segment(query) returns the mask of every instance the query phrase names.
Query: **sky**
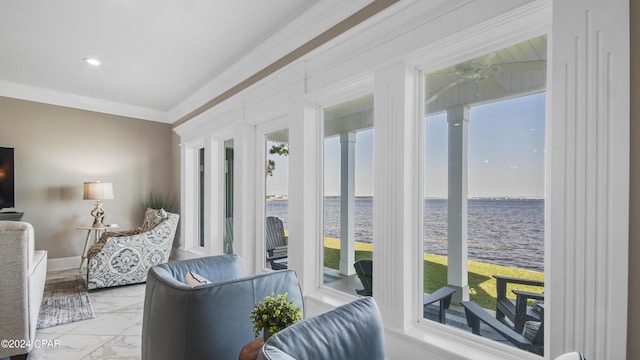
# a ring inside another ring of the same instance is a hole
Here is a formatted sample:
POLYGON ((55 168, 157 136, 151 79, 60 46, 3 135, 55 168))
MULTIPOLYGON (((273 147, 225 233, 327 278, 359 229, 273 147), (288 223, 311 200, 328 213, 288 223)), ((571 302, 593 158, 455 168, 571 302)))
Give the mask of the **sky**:
MULTIPOLYGON (((275 167, 271 176, 266 176, 266 195, 288 195, 288 156, 273 154, 269 154, 268 151, 276 142, 266 141, 267 159, 275 161, 275 167)), ((265 165, 266 167, 266 160, 265 165)))
MULTIPOLYGON (((545 93, 531 95, 482 105, 471 108, 468 126, 468 197, 531 197, 542 198, 544 194, 545 116, 545 93)), ((443 198, 447 196, 447 148, 448 144, 446 114, 442 114, 426 118, 425 135, 425 196, 443 198)))
MULTIPOLYGON (((545 115, 546 93, 532 95, 476 106, 471 108, 468 126, 468 197, 517 197, 540 198, 544 197, 545 115)), ((425 166, 424 183, 425 197, 447 198, 447 149, 448 143, 446 113, 425 118, 425 166)), ((356 143, 356 151, 355 190, 356 196, 371 196, 373 192, 373 129, 357 132, 356 143)), ((325 138, 324 145, 325 166, 324 175, 325 196, 337 196, 340 192, 340 146, 339 137, 325 138)), ((287 156, 269 155, 277 164, 272 177, 267 177, 267 195, 287 195, 288 161, 287 156)))

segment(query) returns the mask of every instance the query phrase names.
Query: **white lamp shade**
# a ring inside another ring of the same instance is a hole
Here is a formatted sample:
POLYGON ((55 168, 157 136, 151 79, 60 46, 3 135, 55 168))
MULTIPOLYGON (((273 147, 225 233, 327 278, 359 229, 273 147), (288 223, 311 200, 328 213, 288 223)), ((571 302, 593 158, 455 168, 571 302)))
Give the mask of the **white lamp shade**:
POLYGON ((108 182, 102 183, 104 182, 84 182, 84 189, 83 200, 92 200, 113 199, 114 197, 112 183, 108 182))

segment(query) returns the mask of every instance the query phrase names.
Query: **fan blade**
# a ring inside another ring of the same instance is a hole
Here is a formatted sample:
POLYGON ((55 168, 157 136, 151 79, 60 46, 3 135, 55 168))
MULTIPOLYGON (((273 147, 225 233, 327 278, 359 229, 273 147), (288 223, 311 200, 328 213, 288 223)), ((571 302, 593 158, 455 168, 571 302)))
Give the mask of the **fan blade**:
POLYGON ((459 80, 451 83, 440 90, 430 97, 425 103, 427 105, 431 103, 437 99, 440 96, 455 86, 459 84, 461 80, 459 80))
POLYGON ((547 60, 538 60, 536 61, 526 61, 506 63, 497 64, 500 68, 502 72, 509 71, 545 71, 547 67, 547 60))
POLYGON ((482 89, 492 98, 499 98, 506 95, 507 91, 493 78, 490 75, 486 80, 478 84, 482 87, 482 89))
POLYGON ((459 70, 448 68, 449 69, 442 70, 437 72, 431 73, 427 75, 427 78, 436 77, 447 76, 460 75, 462 72, 459 70))
POLYGON ((486 91, 487 91, 491 98, 498 98, 506 95, 506 90, 492 77, 488 77, 487 79, 479 83, 480 88, 481 87, 486 91))

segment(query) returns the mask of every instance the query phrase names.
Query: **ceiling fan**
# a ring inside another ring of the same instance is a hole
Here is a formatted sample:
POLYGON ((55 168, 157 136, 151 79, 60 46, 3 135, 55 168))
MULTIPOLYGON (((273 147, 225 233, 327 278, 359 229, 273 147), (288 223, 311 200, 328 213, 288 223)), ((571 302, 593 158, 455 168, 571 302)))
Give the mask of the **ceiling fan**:
POLYGON ((494 98, 499 98, 506 95, 507 91, 495 80, 494 76, 500 74, 507 72, 531 70, 546 70, 546 61, 542 60, 526 61, 494 64, 495 53, 492 53, 455 65, 452 69, 431 74, 427 77, 443 77, 454 78, 451 82, 430 96, 426 101, 427 106, 448 91, 455 87, 464 83, 471 82, 475 83, 476 87, 476 96, 478 97, 481 88, 488 93, 494 98))

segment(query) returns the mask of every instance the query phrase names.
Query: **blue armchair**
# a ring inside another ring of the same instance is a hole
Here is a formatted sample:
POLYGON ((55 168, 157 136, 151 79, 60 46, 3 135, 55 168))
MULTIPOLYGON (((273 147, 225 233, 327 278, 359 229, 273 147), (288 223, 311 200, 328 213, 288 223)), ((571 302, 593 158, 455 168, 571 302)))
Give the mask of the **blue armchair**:
POLYGON ((258 360, 292 359, 321 360, 347 359, 352 360, 384 360, 384 334, 380 314, 373 298, 367 297, 355 301, 309 319, 303 320, 273 335, 267 340, 258 356, 258 360))
POLYGON ((290 299, 303 308, 302 293, 294 271, 287 270, 245 277, 241 260, 237 255, 222 255, 156 265, 150 269, 147 279, 143 318, 142 341, 142 360, 185 359, 237 359, 243 346, 255 339, 249 316, 255 303, 270 295, 288 292, 290 299), (193 287, 184 282, 185 277, 190 271, 210 280, 210 284, 193 287))

